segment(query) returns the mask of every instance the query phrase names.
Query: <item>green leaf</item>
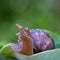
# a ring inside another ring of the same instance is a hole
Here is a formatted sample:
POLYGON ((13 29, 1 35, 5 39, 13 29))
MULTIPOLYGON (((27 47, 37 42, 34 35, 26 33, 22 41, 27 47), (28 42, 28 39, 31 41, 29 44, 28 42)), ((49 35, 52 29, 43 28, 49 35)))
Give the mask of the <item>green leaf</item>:
POLYGON ((56 48, 60 48, 60 36, 59 35, 54 33, 50 31, 48 31, 49 33, 49 35, 50 33, 54 41, 55 45, 56 48))
POLYGON ((15 53, 16 58, 19 60, 59 60, 60 58, 60 49, 56 49, 52 50, 46 51, 39 53, 29 56, 22 55, 18 53, 15 53))
POLYGON ((0 55, 0 60, 18 60, 16 58, 12 57, 8 57, 4 55, 0 55))
POLYGON ((17 60, 14 56, 14 52, 10 46, 10 44, 8 44, 4 46, 0 49, 0 60, 17 60))
POLYGON ((49 60, 47 59, 52 60, 59 60, 60 58, 60 49, 57 49, 49 50, 35 54, 34 54, 30 56, 23 55, 19 53, 15 52, 11 49, 10 44, 6 44, 8 45, 3 46, 0 51, 0 55, 2 55, 6 56, 6 60, 9 58, 10 59, 15 60, 13 59, 24 60, 49 60))
POLYGON ((10 44, 8 44, 4 46, 0 49, 0 55, 3 54, 1 55, 9 56, 10 57, 11 55, 12 57, 14 52, 10 46, 10 44))

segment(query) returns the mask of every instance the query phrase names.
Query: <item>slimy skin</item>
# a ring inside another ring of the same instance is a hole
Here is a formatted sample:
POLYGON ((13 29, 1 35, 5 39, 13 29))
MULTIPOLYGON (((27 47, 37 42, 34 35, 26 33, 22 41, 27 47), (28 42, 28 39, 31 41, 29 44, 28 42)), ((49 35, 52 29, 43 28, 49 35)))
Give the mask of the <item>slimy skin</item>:
POLYGON ((20 31, 17 35, 18 35, 18 39, 22 41, 22 47, 20 51, 18 52, 25 55, 32 55, 33 53, 33 42, 29 29, 25 27, 23 27, 18 24, 16 24, 16 25, 20 31))

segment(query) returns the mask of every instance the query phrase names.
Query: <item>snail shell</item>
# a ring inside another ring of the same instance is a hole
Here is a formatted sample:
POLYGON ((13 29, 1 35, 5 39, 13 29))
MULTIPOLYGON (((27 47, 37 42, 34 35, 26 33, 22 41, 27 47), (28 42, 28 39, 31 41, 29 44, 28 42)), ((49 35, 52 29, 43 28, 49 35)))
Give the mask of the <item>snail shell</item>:
MULTIPOLYGON (((36 53, 41 52, 46 50, 50 50, 55 48, 54 40, 53 39, 50 35, 47 30, 37 29, 31 29, 30 32, 32 36, 33 48, 33 53, 36 53)), ((18 40, 19 47, 21 42, 22 44, 22 41, 20 40, 18 40)), ((28 48, 29 48, 29 47, 28 46, 28 48)))
MULTIPOLYGON (((14 50, 21 53, 22 54, 26 55, 30 55, 40 52, 47 50, 50 50, 55 48, 54 40, 53 39, 50 35, 47 30, 39 29, 30 29, 30 30, 27 28, 22 26, 21 27, 18 23, 17 26, 19 29, 21 31, 17 33, 18 37, 18 46, 17 44, 18 49, 16 48, 15 50, 14 47, 16 45, 13 45, 13 50, 14 50)), ((12 43, 11 46, 12 48, 12 43)))

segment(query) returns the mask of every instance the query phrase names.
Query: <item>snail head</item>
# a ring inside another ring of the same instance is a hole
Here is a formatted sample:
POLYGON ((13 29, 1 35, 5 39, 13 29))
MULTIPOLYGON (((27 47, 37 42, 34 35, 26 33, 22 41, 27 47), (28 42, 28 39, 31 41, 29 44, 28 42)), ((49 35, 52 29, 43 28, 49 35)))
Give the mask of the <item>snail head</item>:
MULTIPOLYGON (((21 31, 16 34, 17 35, 18 35, 19 40, 21 38, 28 38, 29 41, 32 37, 29 29, 27 28, 29 27, 24 27, 18 24, 16 24, 17 28, 21 31)), ((23 40, 24 40, 25 39, 23 39, 23 40)))

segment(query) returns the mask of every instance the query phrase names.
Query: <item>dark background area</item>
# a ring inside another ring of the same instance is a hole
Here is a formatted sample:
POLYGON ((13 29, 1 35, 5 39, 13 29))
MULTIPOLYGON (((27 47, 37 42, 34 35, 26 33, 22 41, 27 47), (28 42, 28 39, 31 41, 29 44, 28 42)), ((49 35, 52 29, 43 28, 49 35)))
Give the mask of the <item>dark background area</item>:
POLYGON ((44 29, 45 29, 53 32, 57 34, 60 34, 60 0, 0 0, 0 46, 1 46, 7 43, 12 42, 16 42, 17 41, 17 37, 16 34, 18 31, 17 26, 16 28, 16 23, 18 23, 24 26, 26 26, 30 28, 31 29, 35 29, 33 28, 37 29, 35 28, 44 29))

